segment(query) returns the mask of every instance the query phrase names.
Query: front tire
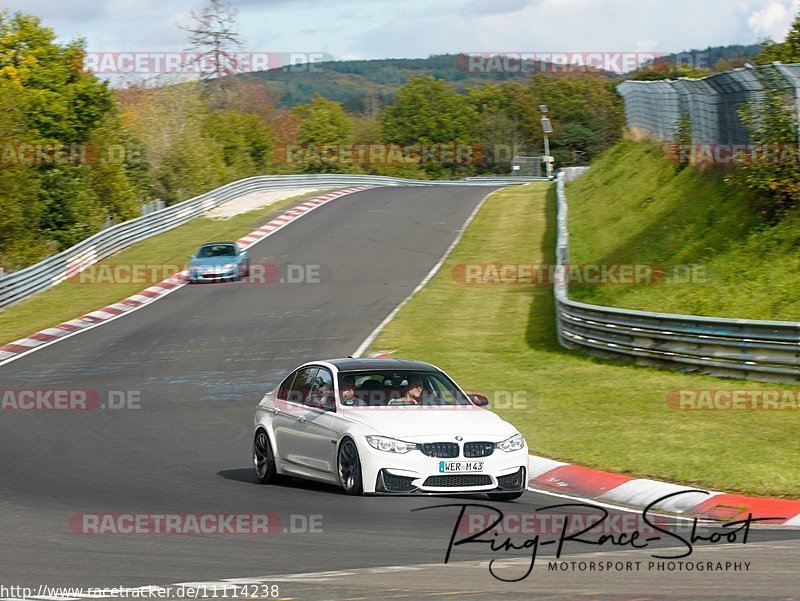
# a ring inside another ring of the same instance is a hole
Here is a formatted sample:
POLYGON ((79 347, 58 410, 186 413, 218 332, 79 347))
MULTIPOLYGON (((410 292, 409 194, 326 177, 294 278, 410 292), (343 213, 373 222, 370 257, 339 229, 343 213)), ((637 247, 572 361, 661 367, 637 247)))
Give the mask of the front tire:
POLYGON ((510 501, 515 500, 522 496, 525 491, 511 492, 486 493, 490 500, 497 501, 510 501))
POLYGON ((340 482, 345 493, 349 495, 359 495, 363 494, 363 488, 362 473, 360 459, 356 445, 352 439, 347 438, 340 445, 337 457, 337 469, 339 476, 340 482))
POLYGON ((255 435, 253 447, 253 463, 257 479, 262 484, 269 484, 274 483, 278 480, 278 476, 275 465, 274 456, 268 436, 264 430, 259 430, 255 435))

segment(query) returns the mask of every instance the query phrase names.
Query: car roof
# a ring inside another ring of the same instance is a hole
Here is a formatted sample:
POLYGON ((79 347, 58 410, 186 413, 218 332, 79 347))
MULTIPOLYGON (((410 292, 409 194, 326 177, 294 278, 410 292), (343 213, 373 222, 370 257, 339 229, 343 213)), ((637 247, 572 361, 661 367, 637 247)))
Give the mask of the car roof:
POLYGON ((237 245, 237 243, 236 242, 228 241, 220 241, 218 242, 211 242, 202 244, 201 247, 219 245, 237 245))
POLYGON ((338 371, 381 370, 403 369, 408 370, 431 371, 440 371, 437 367, 425 362, 401 359, 379 358, 351 358, 346 358, 327 359, 323 361, 335 366, 338 371))

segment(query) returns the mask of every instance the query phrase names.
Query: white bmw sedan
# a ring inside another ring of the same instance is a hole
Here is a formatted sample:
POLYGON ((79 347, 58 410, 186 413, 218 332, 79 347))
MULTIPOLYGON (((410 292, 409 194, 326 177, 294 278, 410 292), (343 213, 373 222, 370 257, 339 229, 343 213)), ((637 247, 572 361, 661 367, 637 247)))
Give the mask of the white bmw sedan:
POLYGON ((486 493, 492 500, 511 500, 523 495, 527 482, 528 448, 522 435, 511 425, 483 407, 489 403, 485 397, 465 394, 444 372, 427 363, 393 359, 356 359, 350 358, 308 362, 290 373, 276 389, 266 394, 256 409, 253 460, 259 482, 269 484, 287 475, 340 485, 347 494, 465 494, 486 493))

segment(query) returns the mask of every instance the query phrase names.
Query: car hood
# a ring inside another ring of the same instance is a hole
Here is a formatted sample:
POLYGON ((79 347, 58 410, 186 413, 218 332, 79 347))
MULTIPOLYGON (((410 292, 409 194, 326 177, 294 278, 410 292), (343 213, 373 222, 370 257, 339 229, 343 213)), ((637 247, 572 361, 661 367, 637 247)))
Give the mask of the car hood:
POLYGON ((219 257, 198 258, 191 261, 190 265, 194 267, 201 266, 212 266, 228 264, 237 262, 237 257, 233 256, 225 256, 219 257))
POLYGON ((474 406, 448 407, 394 407, 349 408, 345 410, 345 415, 350 419, 374 430, 380 435, 411 441, 429 440, 431 436, 444 436, 448 438, 458 436, 468 437, 481 436, 492 442, 497 442, 516 434, 516 428, 490 411, 474 406))

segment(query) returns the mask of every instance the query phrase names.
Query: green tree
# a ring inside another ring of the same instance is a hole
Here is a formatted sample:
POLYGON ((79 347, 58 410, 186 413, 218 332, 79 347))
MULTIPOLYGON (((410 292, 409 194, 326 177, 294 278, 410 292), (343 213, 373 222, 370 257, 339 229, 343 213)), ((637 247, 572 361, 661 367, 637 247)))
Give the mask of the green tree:
POLYGON ((128 94, 125 100, 125 110, 134 133, 144 146, 145 152, 142 158, 150 175, 149 182, 149 195, 171 204, 182 201, 226 183, 228 169, 225 163, 222 146, 211 134, 205 125, 211 114, 200 82, 187 82, 181 84, 157 87, 128 94))
POLYGON ((268 129, 258 116, 229 110, 218 110, 210 113, 206 118, 204 132, 221 146, 223 160, 227 168, 225 179, 229 181, 267 172, 272 165, 272 153, 274 146, 274 140, 268 129))
POLYGON ((489 83, 482 86, 470 88, 467 93, 467 98, 478 114, 477 123, 477 140, 483 154, 483 160, 479 170, 485 172, 510 173, 512 159, 517 155, 529 155, 535 152, 529 142, 529 136, 525 130, 525 105, 526 101, 518 83, 489 83))
POLYGON ((340 103, 317 96, 309 103, 295 107, 293 111, 298 119, 296 142, 302 147, 299 160, 301 172, 353 172, 361 169, 350 161, 344 162, 340 150, 351 141, 351 120, 340 103))
MULTIPOLYGON (((790 209, 800 206, 800 157, 796 152, 798 137, 798 117, 793 94, 786 87, 782 76, 772 69, 754 71, 767 91, 762 100, 749 102, 740 109, 739 116, 748 133, 750 140, 756 147, 777 152, 777 159, 763 160, 748 161, 738 165, 730 179, 750 190, 754 205, 764 219, 770 221, 778 220, 790 209)), ((788 63, 800 62, 800 15, 798 13, 784 41, 765 40, 763 48, 754 60, 758 64, 765 65, 777 61, 788 63)))
POLYGON ((39 200, 39 190, 41 183, 34 170, 19 166, 5 166, 0 169, 0 267, 15 270, 37 261, 50 253, 52 249, 47 244, 45 240, 33 226, 39 223, 42 210, 42 206, 39 200))
POLYGON ((140 170, 140 153, 136 151, 139 145, 137 140, 123 128, 117 104, 102 118, 87 140, 90 151, 87 159, 92 162, 89 174, 89 181, 103 213, 115 222, 121 222, 138 216, 143 198, 142 190, 133 183, 132 175, 140 170))
POLYGON ((343 144, 348 140, 351 125, 348 116, 341 105, 337 102, 317 96, 310 103, 295 107, 294 111, 298 116, 300 120, 298 128, 298 143, 305 145, 316 145, 343 144))
POLYGON ((4 235, 0 245, 0 262, 18 267, 25 262, 34 261, 54 250, 60 250, 95 232, 109 219, 126 219, 138 214, 138 197, 129 180, 126 163, 112 164, 103 159, 109 146, 122 136, 123 128, 115 107, 114 97, 108 85, 83 68, 84 44, 82 39, 60 45, 53 30, 43 26, 37 17, 20 13, 0 12, 0 126, 4 157, 0 167, 0 181, 23 181, 25 186, 11 185, 0 187, 1 204, 7 217, 3 225, 4 235))
POLYGON ((475 140, 477 131, 476 122, 477 113, 466 97, 454 91, 442 80, 437 80, 430 76, 414 76, 398 91, 395 103, 385 108, 383 115, 383 128, 388 141, 401 144, 470 144, 475 140))
MULTIPOLYGON (((696 78, 701 78, 712 74, 714 70, 707 68, 700 68, 684 63, 675 63, 671 61, 667 61, 651 65, 646 66, 638 70, 626 79, 654 81, 655 80, 676 79, 681 77, 696 78)), ((722 71, 726 65, 722 63, 722 71)))
POLYGON ((750 140, 758 151, 752 160, 745 161, 736 168, 730 179, 751 191, 754 205, 764 219, 768 221, 779 219, 789 210, 800 206, 800 155, 797 150, 799 125, 795 102, 792 92, 786 89, 780 75, 772 71, 766 71, 759 74, 762 83, 768 91, 760 101, 750 101, 739 110, 740 118, 748 133, 750 140))
POLYGON ((575 76, 536 75, 526 84, 520 88, 521 93, 516 94, 517 112, 531 147, 542 150, 542 137, 540 104, 547 104, 554 132, 550 137, 551 154, 555 157, 556 166, 582 165, 587 163, 595 156, 621 139, 625 123, 622 99, 614 92, 613 86, 604 77, 594 74, 582 74, 575 76))
POLYGON ((17 13, 12 16, 0 12, 0 77, 23 90, 22 107, 27 125, 38 133, 42 140, 63 143, 83 143, 98 122, 112 107, 113 97, 106 83, 99 80, 91 73, 83 70, 84 42, 79 40, 63 45, 57 44, 55 33, 49 28, 42 26, 38 17, 17 13))
POLYGON ((41 175, 41 188, 39 196, 44 209, 41 219, 40 227, 47 233, 47 237, 57 243, 59 249, 68 248, 101 229, 105 222, 105 216, 97 196, 90 183, 90 169, 85 166, 65 166, 46 170, 41 175))

